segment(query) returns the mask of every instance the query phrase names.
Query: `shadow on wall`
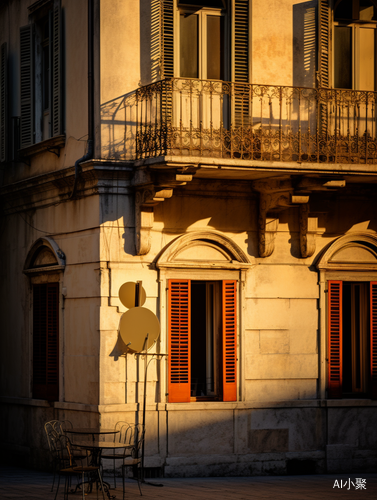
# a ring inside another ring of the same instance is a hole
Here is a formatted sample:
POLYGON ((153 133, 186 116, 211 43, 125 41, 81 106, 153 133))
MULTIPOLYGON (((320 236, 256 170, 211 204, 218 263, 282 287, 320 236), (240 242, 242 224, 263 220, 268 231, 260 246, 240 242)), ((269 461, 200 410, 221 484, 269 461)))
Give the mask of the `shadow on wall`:
POLYGON ((136 116, 137 112, 136 99, 136 90, 116 98, 101 105, 101 157, 109 159, 119 159, 123 160, 132 159, 136 156, 136 129, 137 123, 136 116))

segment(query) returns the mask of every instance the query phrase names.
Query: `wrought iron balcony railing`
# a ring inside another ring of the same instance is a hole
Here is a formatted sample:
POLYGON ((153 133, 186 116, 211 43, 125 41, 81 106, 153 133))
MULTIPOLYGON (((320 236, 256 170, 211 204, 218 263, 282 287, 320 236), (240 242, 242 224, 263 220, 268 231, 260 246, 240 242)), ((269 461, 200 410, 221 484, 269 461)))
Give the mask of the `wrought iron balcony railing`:
POLYGON ((138 89, 132 93, 102 107, 102 139, 105 146, 104 156, 131 159, 151 158, 163 155, 209 157, 250 160, 296 162, 357 163, 377 164, 377 153, 376 92, 275 86, 175 78, 161 81, 138 89))

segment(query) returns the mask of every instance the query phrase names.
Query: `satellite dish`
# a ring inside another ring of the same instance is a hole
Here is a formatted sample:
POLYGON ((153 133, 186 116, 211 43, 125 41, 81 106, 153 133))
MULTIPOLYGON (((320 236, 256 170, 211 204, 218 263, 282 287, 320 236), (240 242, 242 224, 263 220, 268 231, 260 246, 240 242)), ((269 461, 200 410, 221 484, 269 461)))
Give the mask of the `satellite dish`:
POLYGON ((119 292, 119 298, 124 306, 129 309, 133 308, 137 306, 141 306, 145 303, 146 299, 146 293, 143 287, 139 283, 131 282, 126 282, 120 287, 119 292), (138 301, 138 296, 139 298, 139 304, 138 301))
POLYGON ((133 307, 122 315, 119 328, 122 341, 127 345, 129 352, 140 352, 146 349, 146 347, 150 348, 158 338, 160 331, 160 326, 158 318, 153 312, 146 308, 142 307, 133 307), (146 344, 145 340, 148 334, 148 346, 146 344))

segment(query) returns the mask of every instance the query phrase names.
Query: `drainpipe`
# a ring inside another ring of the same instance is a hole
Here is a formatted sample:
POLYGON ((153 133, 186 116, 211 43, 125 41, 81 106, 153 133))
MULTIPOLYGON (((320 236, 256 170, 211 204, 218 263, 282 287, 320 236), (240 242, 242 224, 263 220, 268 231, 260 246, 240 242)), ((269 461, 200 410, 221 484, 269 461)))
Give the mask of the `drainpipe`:
POLYGON ((94 88, 93 65, 93 0, 88 0, 88 144, 88 148, 87 153, 75 162, 75 177, 73 189, 69 199, 73 199, 76 195, 76 193, 79 175, 81 171, 80 163, 81 163, 93 158, 94 152, 94 88))

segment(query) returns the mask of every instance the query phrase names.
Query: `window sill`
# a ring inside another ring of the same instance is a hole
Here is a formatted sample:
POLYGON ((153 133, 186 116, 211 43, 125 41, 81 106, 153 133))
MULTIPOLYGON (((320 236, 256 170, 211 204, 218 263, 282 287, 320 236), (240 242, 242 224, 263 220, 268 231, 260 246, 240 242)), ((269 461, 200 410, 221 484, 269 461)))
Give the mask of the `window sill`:
POLYGON ((60 149, 65 146, 65 135, 60 135, 45 140, 37 143, 25 148, 19 150, 19 154, 22 158, 26 158, 31 157, 42 152, 47 151, 56 154, 59 158, 60 154, 60 149))

